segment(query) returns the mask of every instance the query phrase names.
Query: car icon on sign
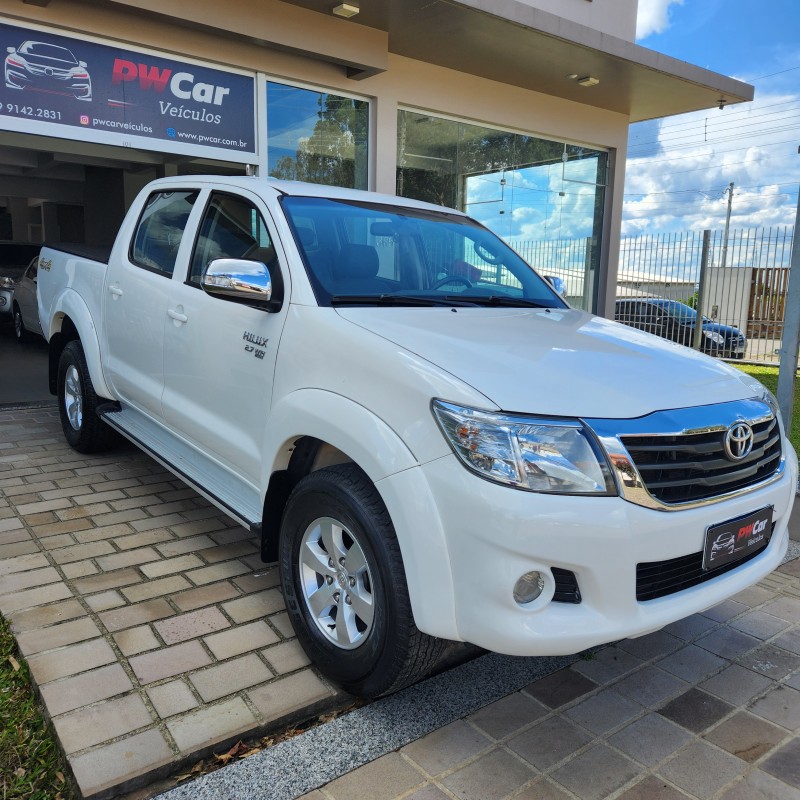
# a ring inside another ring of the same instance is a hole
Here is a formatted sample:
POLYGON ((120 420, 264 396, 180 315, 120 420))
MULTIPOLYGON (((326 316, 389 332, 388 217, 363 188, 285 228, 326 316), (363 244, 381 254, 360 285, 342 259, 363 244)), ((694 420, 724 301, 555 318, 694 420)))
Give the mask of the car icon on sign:
POLYGON ((709 561, 713 561, 718 556, 724 554, 730 555, 733 554, 735 545, 735 535, 731 532, 722 532, 715 540, 712 546, 709 557, 709 561))
POLYGON ((86 62, 78 60, 69 49, 55 45, 29 40, 16 47, 8 47, 4 68, 6 88, 20 90, 24 89, 68 95, 82 101, 92 101, 92 85, 86 62))

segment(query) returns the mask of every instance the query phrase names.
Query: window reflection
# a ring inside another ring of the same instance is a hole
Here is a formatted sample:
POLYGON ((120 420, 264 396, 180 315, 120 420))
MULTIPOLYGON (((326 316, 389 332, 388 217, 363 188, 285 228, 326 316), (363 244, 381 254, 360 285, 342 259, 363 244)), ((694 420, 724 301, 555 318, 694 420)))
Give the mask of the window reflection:
POLYGON ((268 170, 271 177, 353 188, 368 189, 368 153, 369 105, 367 101, 268 81, 267 86, 268 170))
POLYGON ((462 209, 501 236, 543 275, 562 279, 566 298, 575 306, 593 309, 606 183, 607 153, 582 146, 483 127, 402 109, 398 114, 398 149, 397 194, 462 209))

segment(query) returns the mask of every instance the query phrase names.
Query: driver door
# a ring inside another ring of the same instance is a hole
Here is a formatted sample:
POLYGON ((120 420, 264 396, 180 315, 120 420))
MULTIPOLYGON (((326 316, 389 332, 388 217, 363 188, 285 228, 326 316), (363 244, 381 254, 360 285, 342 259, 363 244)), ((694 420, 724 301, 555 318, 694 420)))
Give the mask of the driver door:
POLYGON ((261 448, 270 406, 278 343, 288 308, 288 285, 281 309, 276 312, 207 294, 201 287, 200 280, 209 262, 218 258, 246 258, 267 263, 275 286, 281 279, 288 284, 288 273, 280 265, 284 260, 269 216, 256 197, 213 191, 207 197, 197 237, 184 281, 173 281, 170 289, 164 343, 165 388, 162 400, 165 420, 176 432, 256 487, 260 483, 261 448))

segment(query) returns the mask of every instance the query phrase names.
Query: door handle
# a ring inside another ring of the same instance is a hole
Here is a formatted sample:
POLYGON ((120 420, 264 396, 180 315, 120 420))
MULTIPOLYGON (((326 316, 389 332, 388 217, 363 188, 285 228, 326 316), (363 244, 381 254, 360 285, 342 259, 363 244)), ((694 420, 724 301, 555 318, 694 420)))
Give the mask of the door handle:
POLYGON ((110 294, 116 297, 121 297, 123 294, 123 290, 117 285, 111 285, 107 288, 110 294))
POLYGON ((168 309, 167 313, 169 317, 178 322, 184 323, 188 321, 188 316, 174 309, 168 309))

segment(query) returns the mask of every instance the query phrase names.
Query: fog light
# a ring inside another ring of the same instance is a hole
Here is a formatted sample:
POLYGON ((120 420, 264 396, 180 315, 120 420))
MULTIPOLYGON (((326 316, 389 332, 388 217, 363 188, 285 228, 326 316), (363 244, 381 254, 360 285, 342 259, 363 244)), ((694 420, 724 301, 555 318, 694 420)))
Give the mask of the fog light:
POLYGON ((541 573, 537 571, 533 571, 525 574, 516 582, 513 593, 514 599, 519 605, 526 605, 538 598, 544 589, 545 584, 544 579, 541 573))

